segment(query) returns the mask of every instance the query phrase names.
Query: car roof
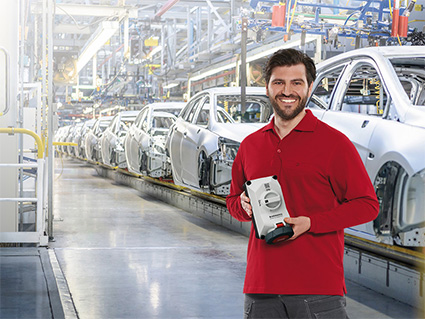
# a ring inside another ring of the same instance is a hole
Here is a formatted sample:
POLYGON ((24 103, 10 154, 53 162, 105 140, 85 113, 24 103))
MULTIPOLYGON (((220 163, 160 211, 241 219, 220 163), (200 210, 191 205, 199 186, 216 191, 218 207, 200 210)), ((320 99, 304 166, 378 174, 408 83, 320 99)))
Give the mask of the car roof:
POLYGON ((319 69, 327 68, 337 62, 341 62, 345 60, 350 60, 355 58, 366 57, 370 57, 376 59, 379 57, 392 58, 421 57, 425 57, 425 50, 423 46, 388 46, 384 47, 371 47, 352 50, 344 53, 339 54, 323 61, 318 64, 317 67, 319 69))
POLYGON ((136 115, 140 112, 138 111, 121 111, 120 114, 125 116, 126 115, 132 115, 136 114, 136 115))
POLYGON ((150 107, 156 109, 167 109, 174 108, 179 109, 183 108, 186 104, 185 102, 159 102, 155 103, 148 104, 144 107, 150 107))
MULTIPOLYGON (((239 94, 241 91, 241 87, 214 87, 216 88, 211 88, 203 90, 197 93, 198 94, 202 93, 209 92, 213 94, 224 94, 222 95, 230 94, 239 94)), ((249 94, 266 94, 266 88, 264 87, 246 87, 246 93, 249 94)))
POLYGON ((168 117, 175 118, 177 117, 173 114, 168 112, 157 111, 155 111, 152 113, 152 117, 168 117))
POLYGON ((122 118, 134 118, 138 115, 140 111, 123 111, 119 113, 118 113, 121 117, 122 118))
POLYGON ((112 120, 113 116, 102 116, 97 119, 104 121, 102 120, 112 120))

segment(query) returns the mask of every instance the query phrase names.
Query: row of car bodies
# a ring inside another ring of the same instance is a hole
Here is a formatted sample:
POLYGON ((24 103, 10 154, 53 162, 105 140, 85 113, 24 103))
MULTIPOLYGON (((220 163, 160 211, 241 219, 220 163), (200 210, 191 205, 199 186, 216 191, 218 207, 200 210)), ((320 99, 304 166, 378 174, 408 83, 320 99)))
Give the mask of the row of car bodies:
POLYGON ((218 88, 208 89, 195 95, 184 108, 171 129, 167 141, 167 149, 169 153, 172 167, 174 183, 200 191, 225 196, 230 192, 231 168, 240 143, 246 136, 262 127, 268 121, 273 112, 265 88, 255 87, 247 87, 245 105, 242 105, 240 88, 218 88))
POLYGON ((142 109, 135 120, 134 124, 130 128, 124 142, 125 156, 128 170, 133 173, 150 176, 156 178, 171 178, 171 164, 169 159, 166 155, 165 146, 167 135, 171 126, 173 125, 185 104, 182 102, 165 102, 163 103, 154 103, 142 109))
MULTIPOLYGON (((341 131, 353 142, 361 157, 376 191, 380 204, 380 213, 375 221, 348 229, 348 233, 376 241, 405 246, 424 246, 425 237, 425 118, 425 51, 422 47, 387 47, 355 50, 324 61, 317 66, 317 78, 313 85, 313 93, 306 105, 319 119, 341 131)), ((100 118, 88 133, 86 139, 86 158, 112 166, 127 167, 130 172, 157 178, 172 178, 175 184, 198 191, 225 197, 229 192, 232 165, 241 141, 248 135, 268 123, 273 113, 265 88, 246 87, 245 102, 241 101, 241 88, 225 88, 221 87, 204 90, 195 95, 186 103, 170 104, 160 103, 147 106, 134 116, 133 124, 122 133, 116 132, 109 145, 120 145, 115 151, 106 145, 106 137, 103 143, 94 143, 95 137, 99 139, 103 121, 113 122, 113 118, 100 118)))

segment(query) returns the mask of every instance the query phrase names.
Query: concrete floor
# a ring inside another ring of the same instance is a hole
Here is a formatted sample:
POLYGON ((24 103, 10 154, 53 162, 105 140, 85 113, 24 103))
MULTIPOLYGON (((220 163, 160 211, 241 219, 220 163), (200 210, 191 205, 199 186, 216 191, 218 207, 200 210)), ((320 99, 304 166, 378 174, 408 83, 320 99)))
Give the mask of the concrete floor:
MULTIPOLYGON (((242 291, 245 269, 247 238, 132 189, 99 177, 91 166, 77 160, 68 159, 57 162, 54 190, 54 241, 49 244, 49 249, 39 248, 0 248, 1 281, 0 300, 0 318, 79 318, 84 319, 103 318, 243 318, 243 296, 242 291), (56 278, 59 288, 52 285, 52 277, 56 278), (46 262, 46 254, 50 257, 53 267, 46 262), (64 308, 62 313, 58 307, 61 303, 64 308), (57 280, 62 275, 66 281, 57 280)), ((348 281, 347 310, 350 318, 421 318, 413 308, 348 281)))

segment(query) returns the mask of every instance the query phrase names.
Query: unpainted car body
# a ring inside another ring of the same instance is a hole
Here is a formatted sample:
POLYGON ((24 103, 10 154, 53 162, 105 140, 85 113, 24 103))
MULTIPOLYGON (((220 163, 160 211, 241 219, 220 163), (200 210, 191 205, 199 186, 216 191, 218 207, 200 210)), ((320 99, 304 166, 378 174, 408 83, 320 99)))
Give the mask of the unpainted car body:
POLYGON ((146 175, 157 178, 170 177, 171 173, 171 164, 169 158, 166 154, 165 147, 166 138, 170 127, 175 121, 177 116, 185 105, 183 102, 166 102, 162 103, 153 103, 146 106, 141 110, 135 121, 129 130, 124 142, 125 155, 128 169, 131 173, 146 175))
POLYGON ((109 125, 105 130, 100 138, 101 158, 102 161, 105 165, 122 168, 126 168, 126 164, 124 150, 124 140, 127 133, 130 127, 135 120, 139 111, 123 111, 116 114, 111 121, 109 125))
POLYGON ((85 121, 79 131, 75 135, 72 141, 78 145, 75 148, 75 156, 81 158, 86 158, 85 151, 85 137, 87 133, 93 126, 96 121, 95 119, 92 119, 85 121))
MULTIPOLYGON (((65 142, 68 136, 70 131, 73 127, 73 125, 66 125, 68 126, 63 126, 58 129, 55 135, 55 142, 60 142, 58 143, 65 142)), ((62 153, 64 153, 68 150, 67 149, 64 145, 58 145, 57 148, 58 151, 62 153)))
POLYGON ((317 66, 318 75, 313 88, 313 94, 308 106, 318 118, 342 132, 352 141, 359 153, 374 186, 380 205, 379 216, 375 221, 348 229, 348 233, 390 244, 396 243, 405 246, 425 246, 425 79, 425 47, 403 47, 364 48, 339 55, 323 62, 317 66))
POLYGON ((93 126, 87 133, 85 137, 85 152, 87 160, 93 161, 97 162, 101 160, 100 145, 100 138, 105 130, 108 126, 113 117, 111 116, 105 116, 97 119, 93 126))
MULTIPOLYGON (((78 144, 78 142, 77 141, 80 135, 81 130, 83 126, 83 122, 77 122, 70 131, 67 138, 66 137, 66 142, 78 144)), ((77 146, 73 145, 68 145, 67 148, 67 154, 71 156, 78 156, 77 146)))
POLYGON ((244 110, 241 101, 241 87, 222 87, 204 90, 192 97, 180 114, 176 122, 170 130, 166 145, 171 161, 174 182, 179 185, 203 192, 211 193, 222 196, 226 196, 230 192, 231 168, 241 141, 248 135, 265 125, 269 120, 273 112, 264 87, 246 87, 246 104, 244 110))

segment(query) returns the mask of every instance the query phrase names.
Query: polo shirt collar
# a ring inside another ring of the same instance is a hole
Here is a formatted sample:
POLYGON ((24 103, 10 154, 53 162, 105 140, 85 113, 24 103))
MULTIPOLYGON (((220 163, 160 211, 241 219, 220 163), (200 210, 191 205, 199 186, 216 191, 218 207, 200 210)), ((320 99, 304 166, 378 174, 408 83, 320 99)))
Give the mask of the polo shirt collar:
MULTIPOLYGON (((306 109, 306 114, 304 117, 300 122, 294 129, 295 131, 299 131, 312 132, 314 131, 317 124, 317 118, 312 114, 311 110, 306 109)), ((262 129, 263 132, 274 129, 274 115, 273 117, 269 123, 262 129)))

